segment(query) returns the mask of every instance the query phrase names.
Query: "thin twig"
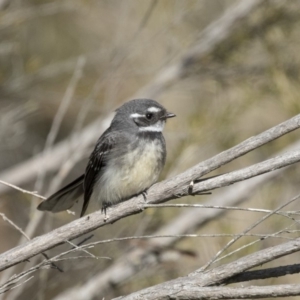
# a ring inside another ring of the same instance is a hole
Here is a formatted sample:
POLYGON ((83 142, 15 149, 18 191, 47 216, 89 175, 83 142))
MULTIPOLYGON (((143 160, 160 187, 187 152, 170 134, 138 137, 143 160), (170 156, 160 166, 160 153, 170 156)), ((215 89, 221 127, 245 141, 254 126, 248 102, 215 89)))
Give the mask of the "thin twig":
POLYGON ((73 246, 72 250, 82 251, 89 255, 91 257, 97 259, 97 257, 83 248, 86 248, 83 246, 78 246, 70 241, 67 240, 66 242, 73 246))
MULTIPOLYGON (((267 239, 270 238, 276 237, 281 234, 284 233, 289 233, 289 230, 286 229, 290 227, 288 227, 286 228, 278 231, 274 233, 268 234, 261 238, 246 244, 223 256, 218 258, 213 262, 215 263, 231 256, 257 243, 267 239)), ((296 232, 299 230, 294 230, 296 231, 292 231, 292 232, 296 232)), ((247 234, 243 236, 247 236, 249 234, 247 234)), ((238 235, 235 237, 238 238, 238 235)), ((293 225, 294 224, 290 225, 293 226, 293 225)), ((291 239, 293 239, 292 237, 291 239)))
POLYGON ((33 278, 35 277, 33 276, 30 277, 26 279, 22 282, 18 284, 11 286, 10 286, 5 289, 0 288, 0 294, 8 292, 10 290, 12 290, 24 284, 33 278))
MULTIPOLYGON (((267 213, 274 212, 271 210, 255 208, 245 208, 241 207, 223 206, 209 205, 197 204, 172 204, 166 203, 168 204, 147 204, 143 207, 148 208, 170 208, 168 207, 181 208, 189 207, 198 208, 218 209, 231 210, 236 210, 241 211, 256 212, 267 213)), ((275 212, 275 214, 286 215, 299 215, 300 211, 277 211, 279 212, 275 212)))
POLYGON ((35 197, 45 200, 46 198, 46 197, 39 195, 37 191, 29 191, 21 188, 17 186, 10 183, 8 183, 4 181, 0 180, 0 183, 5 185, 22 192, 22 193, 29 194, 35 197))
MULTIPOLYGON (((70 249, 70 250, 60 253, 52 258, 48 258, 40 263, 32 267, 27 270, 20 273, 11 277, 8 281, 1 285, 0 286, 0 294, 5 292, 7 288, 8 287, 15 284, 17 282, 23 278, 35 272, 40 269, 47 267, 55 262, 67 259, 73 259, 71 258, 66 258, 62 259, 60 258, 68 254, 77 250, 79 250, 75 248, 70 249)), ((112 259, 109 257, 89 256, 89 258, 100 259, 100 258, 105 259, 112 259)), ((80 250, 82 251, 82 249, 79 249, 80 250)))
POLYGON ((276 209, 260 219, 256 222, 250 226, 239 235, 233 239, 222 248, 209 262, 200 269, 202 271, 206 270, 210 265, 214 263, 219 256, 227 249, 239 239, 251 230, 271 216, 282 209, 286 206, 299 199, 300 197, 300 195, 297 195, 297 196, 285 203, 281 205, 276 209))
MULTIPOLYGON (((30 237, 18 226, 11 220, 4 215, 6 214, 0 213, 1 217, 2 215, 3 220, 9 223, 10 224, 18 231, 29 241, 30 239, 30 237)), ((62 269, 61 269, 54 264, 52 264, 52 267, 59 270, 61 272, 63 272, 62 269)), ((47 259, 48 259, 48 256, 44 253, 40 253, 47 259)))
POLYGON ((3 219, 3 220, 7 222, 11 225, 18 231, 28 240, 30 240, 29 236, 18 226, 11 220, 7 217, 6 217, 4 213, 0 213, 0 215, 3 219))
MULTIPOLYGON (((126 237, 109 239, 100 241, 98 241, 83 245, 83 246, 75 248, 75 249, 80 250, 87 248, 92 248, 96 245, 109 243, 116 242, 132 240, 148 239, 167 238, 205 238, 228 237, 239 237, 240 235, 239 233, 235 234, 234 233, 226 234, 221 233, 223 234, 216 233, 218 234, 189 234, 157 235, 132 236, 126 237)), ((273 237, 283 239, 292 240, 295 238, 291 238, 280 236, 278 235, 286 231, 279 231, 278 233, 274 233, 270 234, 266 233, 254 234, 246 234, 243 236, 254 237, 260 237, 264 239, 267 237, 273 237)), ((297 234, 300 230, 295 230, 297 234)), ((72 249, 67 253, 70 253, 72 249)))

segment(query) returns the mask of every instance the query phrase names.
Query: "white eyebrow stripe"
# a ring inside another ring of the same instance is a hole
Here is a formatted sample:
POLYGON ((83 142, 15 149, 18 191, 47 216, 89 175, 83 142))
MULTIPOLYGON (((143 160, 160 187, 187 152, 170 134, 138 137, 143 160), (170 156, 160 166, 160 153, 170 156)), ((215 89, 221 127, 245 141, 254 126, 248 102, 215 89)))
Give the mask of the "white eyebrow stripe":
POLYGON ((142 115, 138 113, 134 113, 130 115, 130 118, 134 118, 145 117, 145 115, 142 115))
POLYGON ((161 111, 163 109, 156 107, 151 107, 146 110, 149 112, 153 112, 153 113, 161 111))

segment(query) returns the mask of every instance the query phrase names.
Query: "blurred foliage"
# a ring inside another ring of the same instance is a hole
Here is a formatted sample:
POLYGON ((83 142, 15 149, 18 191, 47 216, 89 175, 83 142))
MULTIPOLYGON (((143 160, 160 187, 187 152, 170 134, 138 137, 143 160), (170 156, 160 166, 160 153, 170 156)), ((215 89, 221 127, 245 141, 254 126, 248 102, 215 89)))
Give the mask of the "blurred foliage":
MULTIPOLYGON (((157 73, 187 51, 199 38, 201 31, 233 4, 235 0, 188 0, 139 1, 135 0, 75 0, 71 1, 11 0, 4 7, 0 14, 0 170, 6 170, 42 151, 52 123, 73 73, 79 56, 83 55, 86 59, 84 74, 76 88, 72 102, 63 121, 55 142, 61 141, 96 118, 103 117, 133 95, 154 78, 157 73)), ((193 66, 192 70, 180 81, 161 94, 157 100, 178 116, 168 123, 165 132, 168 148, 168 160, 162 178, 176 174, 214 155, 299 113, 300 109, 300 94, 299 75, 300 55, 298 50, 300 45, 300 0, 282 1, 276 11, 266 5, 256 11, 249 19, 252 31, 246 34, 243 27, 230 41, 223 42, 218 49, 193 66)), ((27 284, 25 290, 16 299, 48 299, 71 286, 85 282, 97 272, 114 263, 118 257, 136 246, 137 242, 118 242, 91 249, 92 253, 101 256, 109 256, 113 260, 83 260, 62 262, 63 274, 53 270, 41 271, 27 284)), ((196 255, 183 255, 178 259, 160 264, 139 272, 138 276, 111 290, 106 299, 183 275, 205 264, 230 238, 183 239, 173 248, 194 252, 196 255)), ((149 209, 142 214, 125 219, 96 231, 93 240, 152 233, 179 213, 179 209, 149 209)), ((254 192, 243 206, 271 209, 297 194, 299 189, 299 171, 295 165, 273 182, 254 192)), ((247 212, 232 211, 194 231, 200 233, 238 233, 261 216, 247 212)), ((35 212, 30 207, 32 198, 16 192, 12 192, 1 197, 1 210, 23 229, 35 212)), ((220 172, 231 171, 260 161, 273 155, 298 139, 299 133, 294 132, 257 150, 223 167, 220 172)), ((1 251, 5 251, 16 245, 20 234, 4 222, 0 221, 1 251)), ((62 214, 46 216, 37 234, 45 232, 72 220, 73 216, 62 214)), ((257 233, 274 232, 287 225, 287 221, 275 216, 256 229, 257 233)), ((268 239, 241 251, 226 260, 230 261, 241 256, 275 244, 277 239, 268 239)), ((86 158, 74 168, 65 181, 69 181, 84 170, 86 158)), ((174 201, 176 203, 201 203, 210 196, 200 197, 190 197, 174 201)), ((45 192, 55 174, 47 174, 41 194, 45 192)), ((236 249, 251 241, 254 237, 246 237, 235 245, 236 249)), ((65 245, 52 250, 51 255, 61 252, 65 245)), ((281 278, 269 282, 289 282, 281 278)), ((27 189, 34 190, 36 186, 34 182, 27 189)), ((222 190, 213 193, 222 197, 222 190)), ((297 209, 298 205, 294 204, 289 209, 297 209)), ((299 277, 293 276, 291 283, 299 277)))

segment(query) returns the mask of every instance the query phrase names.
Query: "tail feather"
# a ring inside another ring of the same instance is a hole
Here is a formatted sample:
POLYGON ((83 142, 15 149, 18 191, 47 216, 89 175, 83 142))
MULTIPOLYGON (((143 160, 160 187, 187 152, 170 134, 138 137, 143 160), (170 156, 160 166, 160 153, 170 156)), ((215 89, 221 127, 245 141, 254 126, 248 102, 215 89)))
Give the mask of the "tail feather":
POLYGON ((37 209, 43 211, 47 211, 58 212, 66 210, 71 208, 79 197, 83 195, 84 191, 83 186, 84 175, 83 175, 78 178, 55 193, 38 205, 37 209))

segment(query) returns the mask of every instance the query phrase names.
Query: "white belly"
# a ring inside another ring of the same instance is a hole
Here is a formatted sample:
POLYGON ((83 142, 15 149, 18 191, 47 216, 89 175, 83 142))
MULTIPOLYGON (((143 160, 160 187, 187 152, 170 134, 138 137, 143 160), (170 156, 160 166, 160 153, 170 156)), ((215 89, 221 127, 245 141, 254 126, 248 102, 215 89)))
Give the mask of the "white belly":
POLYGON ((92 197, 100 204, 115 204, 131 197, 144 191, 157 181, 163 166, 163 150, 164 150, 157 140, 149 141, 144 147, 142 151, 138 150, 130 151, 122 157, 112 161, 107 167, 100 179, 95 186, 92 197))

